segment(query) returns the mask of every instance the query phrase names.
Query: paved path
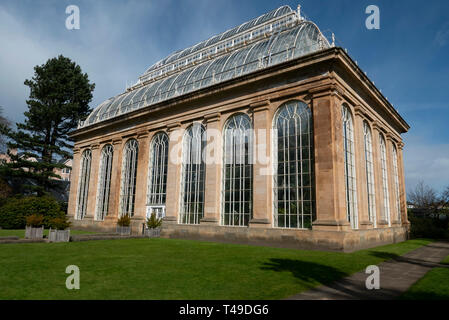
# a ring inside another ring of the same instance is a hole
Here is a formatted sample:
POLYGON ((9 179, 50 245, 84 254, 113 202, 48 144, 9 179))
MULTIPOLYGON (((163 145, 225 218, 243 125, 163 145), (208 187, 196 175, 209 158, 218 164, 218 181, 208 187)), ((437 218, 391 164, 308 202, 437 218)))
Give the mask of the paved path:
POLYGON ((404 255, 382 263, 378 265, 380 270, 380 290, 367 290, 365 286, 365 281, 369 275, 363 271, 325 286, 321 286, 288 298, 287 300, 387 300, 396 298, 404 292, 434 267, 449 267, 440 263, 443 259, 449 255, 449 242, 436 242, 412 251, 404 255))

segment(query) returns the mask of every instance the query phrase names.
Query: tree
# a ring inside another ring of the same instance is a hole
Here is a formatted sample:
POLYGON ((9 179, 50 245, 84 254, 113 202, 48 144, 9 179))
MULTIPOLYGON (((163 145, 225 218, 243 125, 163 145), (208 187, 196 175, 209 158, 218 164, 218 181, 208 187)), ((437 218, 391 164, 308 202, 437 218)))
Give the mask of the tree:
POLYGON ((408 193, 408 201, 412 203, 415 207, 423 209, 437 209, 439 205, 440 201, 436 191, 432 187, 425 185, 423 181, 419 181, 415 188, 408 193))
POLYGON ((58 159, 71 157, 72 141, 68 135, 70 131, 76 128, 79 120, 84 120, 91 111, 89 105, 95 85, 90 83, 87 74, 83 74, 80 66, 66 57, 61 55, 56 58, 49 59, 44 65, 34 67, 34 75, 31 80, 27 80, 23 83, 30 88, 29 98, 26 102, 29 110, 24 113, 25 117, 24 123, 17 123, 17 130, 2 128, 3 132, 9 139, 8 148, 20 150, 18 154, 9 154, 11 162, 0 167, 0 174, 9 178, 16 178, 32 182, 22 185, 24 190, 30 190, 42 195, 56 186, 56 182, 52 178, 59 177, 52 171, 56 168, 65 168, 64 164, 58 163, 58 159))
POLYGON ((445 190, 442 192, 441 197, 441 202, 443 209, 449 209, 449 186, 447 186, 445 190))
MULTIPOLYGON (((10 127, 10 123, 8 119, 7 118, 3 116, 3 108, 4 107, 0 106, 0 127, 6 129, 10 127)), ((2 153, 6 151, 6 139, 5 135, 2 134, 2 131, 0 131, 0 152, 2 153)))

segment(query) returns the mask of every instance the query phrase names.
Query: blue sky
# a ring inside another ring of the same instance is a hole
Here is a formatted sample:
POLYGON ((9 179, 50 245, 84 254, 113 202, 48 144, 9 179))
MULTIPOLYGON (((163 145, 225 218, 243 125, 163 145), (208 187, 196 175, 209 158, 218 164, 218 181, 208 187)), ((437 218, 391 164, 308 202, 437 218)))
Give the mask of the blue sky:
MULTIPOLYGON (((42 64, 49 58, 62 54, 69 57, 78 63, 96 85, 92 108, 112 96, 124 91, 127 82, 132 84, 152 64, 174 51, 194 44, 285 4, 297 8, 297 1, 230 0, 186 0, 122 1, 100 0, 93 1, 31 0, 0 0, 0 105, 4 107, 6 115, 13 122, 22 121, 29 92, 22 82, 33 75, 33 66, 42 64), (68 31, 65 27, 65 8, 72 4, 80 7, 81 29, 68 31)), ((318 25, 327 37, 335 33, 338 45, 348 49, 350 55, 368 75, 411 126, 410 132, 405 135, 405 164, 407 190, 421 180, 439 190, 449 184, 449 40, 449 1, 383 0, 300 0, 304 14, 318 25), (380 30, 367 30, 365 26, 365 7, 375 3, 380 9, 380 30)))

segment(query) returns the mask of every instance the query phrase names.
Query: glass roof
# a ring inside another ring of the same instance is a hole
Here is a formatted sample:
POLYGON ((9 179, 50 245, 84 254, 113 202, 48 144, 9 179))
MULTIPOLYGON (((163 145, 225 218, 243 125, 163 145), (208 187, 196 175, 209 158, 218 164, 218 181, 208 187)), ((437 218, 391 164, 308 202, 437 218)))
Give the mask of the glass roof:
POLYGON ((303 19, 288 7, 284 6, 259 17, 192 47, 173 54, 149 68, 131 90, 109 99, 99 105, 84 122, 80 122, 78 128, 82 128, 113 117, 185 94, 277 64, 295 58, 330 47, 329 43, 314 23, 303 19), (155 77, 148 77, 149 73, 158 68, 166 69, 155 77), (188 58, 192 53, 197 57, 197 61, 193 61, 188 58), (220 46, 226 47, 226 43, 232 43, 220 52, 220 46), (214 49, 213 54, 206 56, 204 52, 212 51, 214 49), (171 63, 173 68, 165 67, 171 63), (176 68, 176 64, 182 66, 176 68))

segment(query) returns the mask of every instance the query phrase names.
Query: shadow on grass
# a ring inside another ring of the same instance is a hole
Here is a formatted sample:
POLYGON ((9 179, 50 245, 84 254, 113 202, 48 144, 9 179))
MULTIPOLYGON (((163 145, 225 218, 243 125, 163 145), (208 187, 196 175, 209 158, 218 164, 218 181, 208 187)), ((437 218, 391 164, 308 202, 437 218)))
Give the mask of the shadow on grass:
POLYGON ((284 272, 286 271, 291 272, 294 277, 304 282, 307 287, 313 287, 319 284, 327 284, 338 279, 344 278, 347 274, 333 267, 323 265, 311 262, 307 262, 299 260, 287 259, 278 259, 273 258, 268 262, 264 263, 261 269, 279 272, 284 272))
MULTIPOLYGON (((378 300, 389 299, 399 296, 401 292, 394 290, 384 290, 375 292, 367 290, 365 284, 366 276, 363 274, 357 277, 348 277, 348 274, 332 267, 314 263, 297 260, 287 259, 269 259, 271 260, 263 265, 262 269, 280 272, 290 272, 305 285, 304 291, 286 299, 291 300, 319 300, 323 299, 342 300, 350 299, 351 300, 378 300)), ((372 252, 384 258, 390 258, 398 255, 382 252, 372 252)))
POLYGON ((386 261, 391 261, 405 263, 409 264, 414 265, 431 268, 439 267, 444 268, 448 268, 449 266, 448 264, 441 263, 438 261, 430 261, 416 258, 401 256, 396 254, 385 252, 372 251, 369 254, 375 257, 377 257, 385 260, 386 261))

